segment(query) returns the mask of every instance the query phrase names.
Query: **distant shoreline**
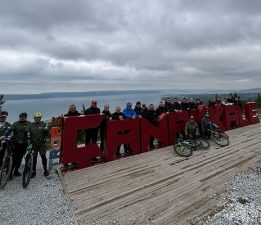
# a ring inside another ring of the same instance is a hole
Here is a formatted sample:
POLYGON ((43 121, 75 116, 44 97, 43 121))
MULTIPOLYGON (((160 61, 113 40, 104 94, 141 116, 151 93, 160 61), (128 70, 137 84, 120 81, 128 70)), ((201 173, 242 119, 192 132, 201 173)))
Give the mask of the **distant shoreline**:
POLYGON ((191 95, 192 98, 194 94, 195 95, 211 95, 218 94, 220 95, 229 94, 230 92, 235 93, 235 92, 241 95, 246 95, 246 94, 254 96, 255 94, 260 93, 261 93, 261 88, 253 88, 255 89, 241 90, 218 90, 196 89, 189 89, 161 90, 133 90, 105 91, 101 91, 79 92, 52 92, 48 93, 30 94, 4 94, 4 98, 7 102, 9 100, 13 100, 46 99, 50 98, 79 97, 104 96, 109 95, 120 95, 145 94, 154 93, 152 94, 158 93, 159 95, 170 96, 179 96, 183 95, 186 96, 191 95))

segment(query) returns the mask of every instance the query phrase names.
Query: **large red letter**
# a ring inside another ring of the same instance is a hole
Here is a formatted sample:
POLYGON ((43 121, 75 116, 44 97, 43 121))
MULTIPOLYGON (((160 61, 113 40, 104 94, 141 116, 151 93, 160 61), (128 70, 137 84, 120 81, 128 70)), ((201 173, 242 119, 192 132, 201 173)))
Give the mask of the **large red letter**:
POLYGON ((176 134, 179 132, 183 132, 185 129, 186 122, 188 122, 189 118, 189 113, 188 111, 184 111, 182 112, 173 112, 169 113, 169 145, 171 145, 175 142, 176 134))
POLYGON ((240 106, 236 105, 227 105, 223 107, 225 108, 224 109, 225 127, 226 130, 230 130, 233 125, 237 128, 240 126, 240 122, 239 113, 241 109, 240 110, 240 106))
POLYGON ((126 119, 122 121, 118 120, 112 121, 107 121, 107 129, 105 137, 105 149, 104 154, 106 162, 107 161, 111 161, 113 160, 113 156, 116 152, 118 145, 125 144, 130 144, 130 147, 134 154, 138 154, 140 153, 140 149, 139 128, 139 119, 126 119))
POLYGON ((141 124, 141 144, 142 144, 141 148, 142 152, 144 152, 148 151, 147 145, 148 146, 149 144, 150 136, 152 136, 160 140, 164 147, 168 145, 168 137, 167 114, 164 113, 159 116, 156 127, 150 123, 150 122, 145 119, 142 119, 140 120, 141 124))
POLYGON ((248 102, 250 103, 245 103, 244 106, 245 113, 246 117, 250 123, 251 124, 257 123, 260 122, 260 121, 256 113, 256 102, 248 102))
POLYGON ((216 124, 221 128, 219 129, 225 130, 225 128, 223 124, 224 118, 224 113, 223 115, 224 110, 224 106, 223 105, 219 105, 215 107, 209 107, 208 110, 210 114, 211 118, 211 122, 216 124))
POLYGON ((61 159, 61 161, 64 164, 73 162, 77 163, 78 168, 82 168, 87 167, 91 165, 91 159, 101 155, 101 151, 97 144, 89 144, 83 147, 77 148, 77 131, 83 129, 98 128, 103 118, 103 115, 87 115, 89 116, 66 117, 64 119, 62 135, 61 159))

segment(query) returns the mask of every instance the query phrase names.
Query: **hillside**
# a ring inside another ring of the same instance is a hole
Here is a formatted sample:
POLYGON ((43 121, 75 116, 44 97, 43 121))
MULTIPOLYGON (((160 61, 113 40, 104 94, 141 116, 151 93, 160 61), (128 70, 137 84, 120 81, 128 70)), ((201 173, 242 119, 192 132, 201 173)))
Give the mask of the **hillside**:
POLYGON ((5 94, 5 100, 10 100, 41 99, 52 98, 75 97, 79 97, 98 96, 115 95, 138 94, 145 94, 153 93, 153 94, 157 93, 161 96, 173 96, 178 97, 189 96, 193 96, 194 98, 207 99, 216 95, 217 94, 221 96, 225 96, 230 93, 238 93, 241 97, 242 100, 249 100, 247 99, 256 100, 257 93, 261 93, 261 88, 253 88, 255 89, 239 90, 220 90, 198 89, 186 89, 164 90, 132 90, 122 91, 124 90, 116 91, 101 91, 79 92, 52 92, 48 93, 30 94, 5 94))

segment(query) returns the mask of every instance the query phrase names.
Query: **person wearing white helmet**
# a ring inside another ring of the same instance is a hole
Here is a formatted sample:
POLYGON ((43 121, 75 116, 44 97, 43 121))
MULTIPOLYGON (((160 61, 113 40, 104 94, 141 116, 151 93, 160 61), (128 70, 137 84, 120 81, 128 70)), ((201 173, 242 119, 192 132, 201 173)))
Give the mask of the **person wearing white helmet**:
POLYGON ((33 171, 31 176, 32 178, 36 176, 36 169, 38 152, 40 155, 42 160, 42 164, 44 169, 44 176, 48 176, 49 174, 48 170, 47 169, 46 147, 45 143, 46 141, 46 137, 49 136, 49 131, 47 126, 45 122, 41 121, 42 115, 39 111, 34 114, 34 120, 35 121, 30 124, 29 129, 30 142, 32 145, 33 152, 34 158, 33 167, 33 171))

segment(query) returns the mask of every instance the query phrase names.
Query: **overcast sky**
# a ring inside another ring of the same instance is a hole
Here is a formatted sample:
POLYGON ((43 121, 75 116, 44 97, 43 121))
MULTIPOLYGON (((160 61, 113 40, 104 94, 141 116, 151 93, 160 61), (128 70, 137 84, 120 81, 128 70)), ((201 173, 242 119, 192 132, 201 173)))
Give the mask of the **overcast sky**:
POLYGON ((28 0, 0 0, 0 68, 1 94, 16 93, 33 93, 62 91, 125 90, 137 89, 141 90, 156 89, 198 89, 202 88, 225 89, 244 89, 261 87, 261 0, 255 0, 120 0, 46 0, 42 1, 28 0))

